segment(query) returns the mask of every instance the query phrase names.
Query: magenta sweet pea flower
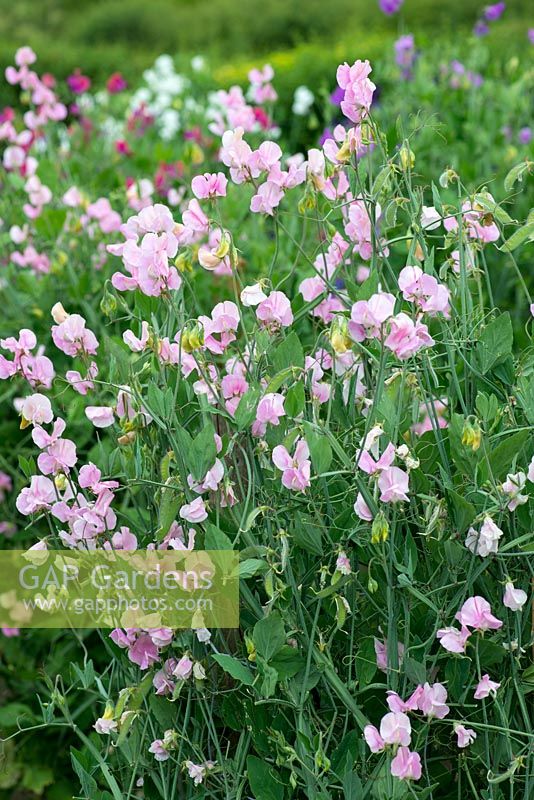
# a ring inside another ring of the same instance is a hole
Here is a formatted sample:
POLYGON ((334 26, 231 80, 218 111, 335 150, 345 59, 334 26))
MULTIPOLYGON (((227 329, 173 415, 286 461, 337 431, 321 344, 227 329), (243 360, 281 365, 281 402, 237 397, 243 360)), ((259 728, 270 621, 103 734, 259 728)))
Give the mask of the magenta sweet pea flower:
POLYGON ((390 16, 398 12, 402 5, 405 0, 379 0, 379 6, 381 11, 386 15, 390 16))
POLYGON ((81 94, 88 91, 91 85, 91 82, 89 78, 81 73, 81 71, 78 67, 67 79, 67 84, 70 90, 75 94, 81 94))
POLYGON ((107 91, 111 94, 116 94, 126 90, 128 85, 126 80, 120 72, 115 72, 110 75, 106 83, 107 91))

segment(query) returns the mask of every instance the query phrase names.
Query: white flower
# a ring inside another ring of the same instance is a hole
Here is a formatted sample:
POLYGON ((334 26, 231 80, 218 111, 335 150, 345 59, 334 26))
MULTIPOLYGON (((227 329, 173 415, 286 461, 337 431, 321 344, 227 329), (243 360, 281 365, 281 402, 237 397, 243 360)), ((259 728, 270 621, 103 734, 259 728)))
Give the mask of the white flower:
POLYGON ((260 283, 258 283, 245 287, 242 291, 240 297, 242 304, 248 307, 255 306, 267 299, 267 295, 263 291, 260 283))
POLYGON ((424 230, 434 230, 440 226, 442 220, 441 216, 437 210, 433 207, 422 206, 422 210, 421 219, 421 224, 424 230))
POLYGON ((296 88, 294 95, 292 110, 294 114, 301 116, 307 115, 314 102, 314 95, 307 86, 301 85, 296 88))
POLYGON ((497 553, 498 549, 498 543, 503 533, 497 526, 489 516, 486 516, 479 532, 475 529, 471 527, 468 532, 465 542, 467 548, 472 552, 482 557, 486 557, 491 553, 497 553))

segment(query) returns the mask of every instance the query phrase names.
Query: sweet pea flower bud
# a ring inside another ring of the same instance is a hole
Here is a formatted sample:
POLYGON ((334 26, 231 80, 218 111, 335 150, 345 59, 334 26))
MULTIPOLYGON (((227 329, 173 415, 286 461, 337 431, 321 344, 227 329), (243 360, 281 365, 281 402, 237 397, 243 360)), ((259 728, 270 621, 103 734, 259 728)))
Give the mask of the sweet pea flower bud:
POLYGON ((214 254, 220 261, 227 256, 229 252, 231 243, 231 239, 230 234, 226 231, 224 231, 219 245, 214 254))
POLYGON ((373 595, 378 589, 378 583, 375 579, 370 576, 369 575, 367 587, 369 592, 373 595))
POLYGON ((60 473, 55 476, 54 481, 55 486, 58 491, 62 491, 66 489, 67 485, 67 479, 64 473, 60 473))
POLYGON ((415 165, 415 155, 411 149, 405 140, 399 152, 400 161, 401 165, 404 170, 409 169, 407 168, 413 169, 415 165))
POLYGON ((382 512, 379 512, 373 522, 371 534, 371 543, 376 544, 387 541, 389 534, 389 524, 382 512))
POLYGON ((176 257, 174 264, 179 271, 183 273, 193 271, 193 267, 191 257, 189 252, 183 252, 176 257))
POLYGON ((330 342, 336 354, 340 355, 348 351, 351 347, 352 342, 348 334, 348 322, 346 318, 341 316, 336 316, 331 324, 330 335, 330 342))
POLYGON ((136 437, 136 431, 131 431, 127 433, 118 437, 117 441, 119 445, 124 446, 130 445, 135 441, 136 437))
POLYGON ((201 681, 206 679, 206 673, 203 666, 200 662, 195 662, 193 669, 193 675, 196 680, 201 680, 201 681))
POLYGON ((465 421, 463 429, 461 442, 464 446, 469 447, 475 452, 480 448, 482 436, 482 431, 478 422, 479 421, 475 419, 473 423, 468 420, 465 421))
POLYGON ((69 315, 65 310, 61 302, 56 302, 51 310, 51 315, 54 320, 58 325, 66 321, 69 315))
POLYGON ((457 180, 458 176, 456 172, 452 169, 448 168, 440 175, 439 179, 439 183, 442 188, 447 188, 450 182, 457 180))
POLYGON ((113 315, 117 308, 117 299, 106 287, 102 299, 100 303, 100 309, 105 316, 110 317, 113 315))

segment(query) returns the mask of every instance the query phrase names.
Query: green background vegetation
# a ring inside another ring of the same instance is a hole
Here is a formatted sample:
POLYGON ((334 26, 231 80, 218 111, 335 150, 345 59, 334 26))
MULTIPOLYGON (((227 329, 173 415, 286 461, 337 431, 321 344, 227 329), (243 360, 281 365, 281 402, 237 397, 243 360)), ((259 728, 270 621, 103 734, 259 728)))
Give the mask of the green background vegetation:
MULTIPOLYGON (((233 0, 16 0, 0 0, 0 68, 11 63, 14 50, 21 44, 30 44, 39 55, 39 68, 63 77, 79 66, 94 79, 103 80, 111 71, 120 70, 133 81, 162 52, 186 56, 197 53, 210 56, 214 64, 222 66, 221 80, 230 81, 242 75, 250 60, 267 57, 276 62, 279 73, 292 72, 292 83, 306 83, 313 86, 318 76, 329 73, 340 57, 378 57, 401 31, 416 33, 419 46, 457 40, 470 30, 485 4, 484 0, 406 0, 401 13, 389 19, 380 12, 377 0, 233 0)), ((493 26, 487 41, 493 52, 507 56, 512 40, 514 53, 529 46, 526 34, 528 24, 534 25, 534 14, 529 14, 530 0, 508 0, 504 18, 493 26)))

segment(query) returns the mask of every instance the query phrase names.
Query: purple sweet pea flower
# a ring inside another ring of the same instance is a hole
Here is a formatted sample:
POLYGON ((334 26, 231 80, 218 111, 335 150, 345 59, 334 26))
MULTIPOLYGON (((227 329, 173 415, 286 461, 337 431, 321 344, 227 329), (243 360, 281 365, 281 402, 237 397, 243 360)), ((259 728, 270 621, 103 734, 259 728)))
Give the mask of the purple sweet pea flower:
POLYGON ((497 21, 501 17, 505 10, 506 6, 506 2, 499 2, 485 7, 484 15, 485 19, 490 22, 497 21))
POLYGON ((379 0, 379 6, 382 12, 387 15, 390 16, 398 12, 398 11, 402 5, 404 0, 379 0))

